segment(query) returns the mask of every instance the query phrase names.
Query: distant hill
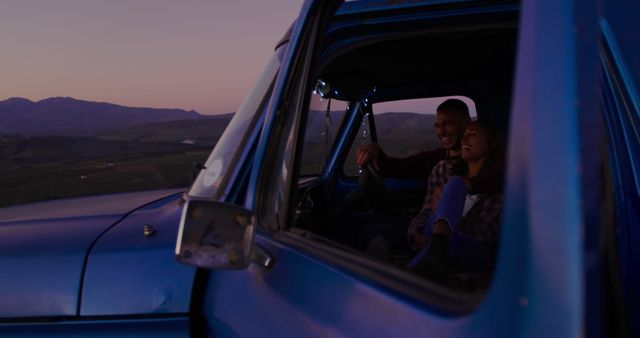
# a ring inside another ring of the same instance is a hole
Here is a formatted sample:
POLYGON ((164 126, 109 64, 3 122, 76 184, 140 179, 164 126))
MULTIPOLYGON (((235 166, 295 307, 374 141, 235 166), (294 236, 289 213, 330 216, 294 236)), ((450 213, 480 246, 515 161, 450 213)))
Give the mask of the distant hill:
POLYGON ((0 134, 17 134, 29 136, 59 135, 64 136, 92 136, 141 124, 176 120, 195 119, 204 118, 198 112, 179 109, 137 108, 117 105, 109 103, 85 101, 67 97, 54 97, 35 102, 22 98, 11 98, 0 102, 0 134))
POLYGON ((433 125, 435 121, 435 115, 431 114, 401 113, 394 113, 390 112, 376 115, 376 128, 380 143, 388 154, 399 157, 407 156, 422 150, 430 150, 438 147, 440 143, 438 139, 433 125))
POLYGON ((178 143, 182 142, 200 145, 211 145, 215 144, 233 117, 233 114, 223 114, 225 115, 208 116, 197 119, 190 119, 162 122, 158 122, 138 125, 115 131, 102 134, 97 137, 104 140, 135 142, 157 142, 178 143))
MULTIPOLYGON (((415 149, 408 149, 405 151, 413 151, 424 150, 425 145, 438 145, 438 140, 433 125, 435 121, 435 115, 431 114, 423 114, 408 112, 386 112, 375 115, 376 132, 380 140, 381 144, 397 148, 401 148, 407 144, 416 144, 415 140, 419 140, 423 146, 415 149)), ((324 142, 324 135, 323 130, 326 124, 324 112, 312 111, 310 114, 310 121, 308 125, 305 138, 309 143, 320 143, 324 142)), ((332 112, 330 121, 333 134, 337 132, 339 125, 342 121, 344 114, 341 112, 332 112)))

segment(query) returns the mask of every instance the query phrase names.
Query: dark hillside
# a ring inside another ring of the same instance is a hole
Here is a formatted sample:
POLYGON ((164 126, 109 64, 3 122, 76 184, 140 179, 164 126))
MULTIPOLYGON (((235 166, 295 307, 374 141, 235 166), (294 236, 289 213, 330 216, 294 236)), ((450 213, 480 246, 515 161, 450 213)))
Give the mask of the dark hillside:
POLYGON ((109 103, 84 101, 66 97, 55 97, 35 102, 20 98, 12 98, 0 102, 0 134, 18 134, 30 136, 56 135, 67 136, 91 136, 110 131, 117 130, 140 124, 185 119, 200 119, 202 115, 194 111, 187 111, 179 109, 133 108, 109 103))
MULTIPOLYGON (((115 157, 128 157, 145 156, 157 154, 171 153, 206 147, 179 143, 149 143, 101 140, 91 137, 77 137, 45 136, 28 138, 20 137, 8 137, 0 138, 0 166, 77 161, 114 158, 115 157)), ((208 146, 209 151, 213 146, 208 146)))
POLYGON ((392 113, 390 112, 376 115, 376 127, 380 143, 386 151, 394 156, 401 157, 409 155, 419 151, 432 149, 438 147, 439 143, 433 125, 435 121, 435 115, 429 114, 403 113, 392 113))
POLYGON ((195 144, 201 144, 212 145, 218 140, 233 116, 233 114, 224 114, 226 115, 208 116, 197 119, 191 119, 143 124, 130 127, 120 130, 99 135, 99 139, 135 142, 166 142, 177 143, 190 140, 195 144))

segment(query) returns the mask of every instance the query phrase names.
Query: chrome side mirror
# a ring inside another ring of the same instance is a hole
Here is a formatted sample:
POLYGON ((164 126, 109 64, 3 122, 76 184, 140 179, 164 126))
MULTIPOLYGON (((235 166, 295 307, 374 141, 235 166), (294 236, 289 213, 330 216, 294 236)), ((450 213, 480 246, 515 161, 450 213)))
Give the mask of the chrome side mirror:
POLYGON ((251 255, 252 241, 254 232, 255 216, 251 211, 236 205, 204 200, 187 200, 183 208, 175 251, 178 260, 184 263, 208 269, 218 268, 233 269, 242 269, 247 268, 251 261, 251 255))

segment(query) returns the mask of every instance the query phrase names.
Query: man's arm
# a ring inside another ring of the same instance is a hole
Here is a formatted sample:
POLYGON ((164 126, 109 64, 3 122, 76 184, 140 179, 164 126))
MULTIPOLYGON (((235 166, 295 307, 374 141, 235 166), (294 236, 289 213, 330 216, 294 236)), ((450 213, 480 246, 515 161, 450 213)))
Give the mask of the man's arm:
POLYGON ((389 157, 382 151, 379 152, 378 157, 378 164, 382 175, 386 177, 411 178, 416 179, 423 179, 427 177, 435 165, 440 161, 445 158, 447 152, 443 149, 436 149, 429 151, 424 151, 402 158, 389 157))

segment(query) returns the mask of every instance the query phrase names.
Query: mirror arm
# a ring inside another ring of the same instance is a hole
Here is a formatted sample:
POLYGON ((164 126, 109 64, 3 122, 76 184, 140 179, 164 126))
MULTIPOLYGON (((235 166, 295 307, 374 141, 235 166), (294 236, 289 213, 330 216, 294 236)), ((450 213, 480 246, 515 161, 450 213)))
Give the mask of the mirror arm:
POLYGON ((275 260, 265 249, 255 243, 252 247, 251 257, 251 261, 261 267, 266 268, 271 268, 275 264, 275 260))

